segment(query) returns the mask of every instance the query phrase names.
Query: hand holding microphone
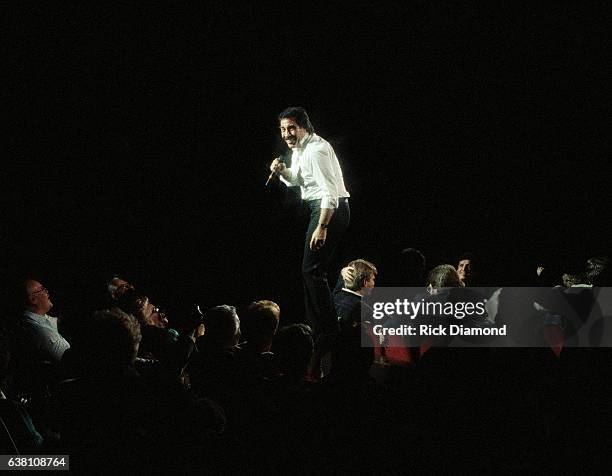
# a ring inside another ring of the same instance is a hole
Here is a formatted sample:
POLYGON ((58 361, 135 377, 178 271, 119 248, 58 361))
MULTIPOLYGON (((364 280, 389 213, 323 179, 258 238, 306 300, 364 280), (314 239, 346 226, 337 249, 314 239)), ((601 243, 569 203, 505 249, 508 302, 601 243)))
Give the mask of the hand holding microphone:
POLYGON ((282 174, 286 167, 280 157, 278 157, 274 159, 275 160, 271 163, 270 168, 271 172, 267 180, 265 185, 267 186, 270 181, 275 176, 282 174))

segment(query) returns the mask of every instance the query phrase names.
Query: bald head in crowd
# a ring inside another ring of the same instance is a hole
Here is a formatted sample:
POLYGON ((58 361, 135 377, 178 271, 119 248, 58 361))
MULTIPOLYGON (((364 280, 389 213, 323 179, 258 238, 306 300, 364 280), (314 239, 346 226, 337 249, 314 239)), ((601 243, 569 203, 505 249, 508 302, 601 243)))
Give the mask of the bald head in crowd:
POLYGON ((53 304, 50 298, 49 291, 39 282, 33 279, 26 279, 24 283, 25 297, 25 310, 32 312, 39 315, 44 315, 48 313, 53 306, 53 304))

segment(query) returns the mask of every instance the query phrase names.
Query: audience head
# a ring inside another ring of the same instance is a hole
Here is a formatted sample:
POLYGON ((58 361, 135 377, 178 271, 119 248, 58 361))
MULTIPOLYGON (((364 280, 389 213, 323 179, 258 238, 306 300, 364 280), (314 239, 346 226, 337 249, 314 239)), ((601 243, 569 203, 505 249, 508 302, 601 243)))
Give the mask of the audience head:
POLYGON ((607 286, 609 282, 610 269, 608 257, 603 256, 589 258, 587 261, 585 276, 586 282, 595 286, 607 286))
POLYGON ((259 352, 265 352, 270 350, 273 338, 276 333, 278 327, 280 315, 280 307, 275 302, 267 300, 262 300, 251 303, 242 314, 241 322, 241 326, 248 345, 259 352))
POLYGON ((111 300, 116 301, 124 294, 129 290, 135 288, 132 284, 116 275, 114 275, 107 283, 107 288, 109 295, 110 293, 111 300))
POLYGON ((121 310, 134 316, 142 326, 148 325, 163 328, 167 327, 168 321, 165 315, 154 305, 150 301, 148 297, 138 292, 133 288, 126 291, 118 298, 117 305, 121 310))
POLYGON ((374 264, 368 261, 361 259, 357 259, 348 263, 347 268, 348 268, 347 273, 343 274, 343 278, 345 282, 345 287, 350 290, 363 294, 375 286, 375 281, 377 274, 377 270, 374 264))
POLYGON ((50 298, 49 291, 39 282, 33 279, 26 279, 23 284, 24 309, 40 315, 45 315, 54 306, 50 298))
POLYGON ((141 338, 140 326, 136 318, 116 308, 101 310, 94 313, 90 326, 91 334, 96 337, 89 340, 88 345, 84 347, 83 354, 84 363, 88 369, 120 369, 125 368, 133 364, 136 358, 141 338))
POLYGON ((573 287, 582 284, 584 284, 584 279, 582 275, 578 273, 563 273, 562 278, 562 282, 564 287, 573 287))
POLYGON ((397 284, 410 287, 419 287, 423 285, 425 280, 426 259, 422 252, 413 248, 405 248, 400 253, 400 274, 399 278, 401 282, 397 284))
POLYGON ((585 276, 585 272, 583 263, 578 261, 573 258, 564 264, 562 274, 562 282, 563 286, 568 287, 572 287, 585 284, 586 280, 585 276))
POLYGON ((428 276, 428 288, 435 294, 436 291, 441 288, 452 287, 461 287, 464 285, 460 278, 456 269, 451 264, 444 264, 437 266, 431 270, 428 276))
POLYGON ((314 349, 314 345, 312 329, 307 324, 292 324, 279 330, 274 340, 273 347, 274 353, 282 373, 298 378, 303 378, 305 375, 312 357, 314 349))
POLYGON ((460 256, 458 261, 457 270, 460 279, 464 284, 464 286, 468 286, 473 285, 474 276, 477 271, 477 261, 474 255, 470 253, 465 253, 460 256))
POLYGON ((222 305, 211 308, 206 312, 204 317, 205 333, 203 337, 207 345, 217 349, 229 349, 233 348, 238 344, 241 335, 240 328, 240 320, 237 314, 235 307, 227 305, 222 305))

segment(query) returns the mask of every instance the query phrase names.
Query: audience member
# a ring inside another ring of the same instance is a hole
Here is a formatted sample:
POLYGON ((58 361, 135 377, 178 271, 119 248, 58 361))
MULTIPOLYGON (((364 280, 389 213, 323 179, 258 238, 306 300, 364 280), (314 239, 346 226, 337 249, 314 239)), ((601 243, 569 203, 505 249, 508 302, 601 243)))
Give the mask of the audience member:
POLYGON ((267 300, 260 300, 252 303, 246 308, 241 320, 241 326, 247 341, 242 346, 243 350, 258 354, 269 352, 271 348, 273 339, 279 325, 280 313, 280 307, 275 302, 267 300))
POLYGON ((121 295, 117 303, 118 307, 136 318, 140 325, 142 337, 140 345, 137 365, 140 370, 144 372, 151 367, 147 362, 140 359, 153 359, 160 362, 164 369, 168 372, 168 376, 178 376, 186 365, 194 348, 195 334, 195 328, 190 335, 181 335, 175 330, 168 327, 168 319, 159 309, 150 302, 148 297, 139 293, 134 289, 129 289, 121 295))
POLYGON ((280 316, 280 307, 274 302, 267 300, 261 300, 250 304, 242 314, 241 325, 246 340, 241 346, 240 359, 245 382, 271 377, 274 371, 274 355, 271 350, 273 340, 278 328, 280 316))
POLYGON ((111 301, 117 301, 129 290, 135 289, 134 285, 123 279, 117 275, 114 275, 107 283, 107 288, 111 301))
POLYGON ((344 285, 342 288, 334 292, 334 303, 341 327, 353 327, 361 322, 361 310, 362 298, 370 289, 374 287, 377 274, 377 270, 374 264, 361 258, 350 262, 342 271, 341 275, 344 285))
MULTIPOLYGON (((20 283, 18 297, 23 314, 14 324, 13 335, 0 328, 0 436, 5 453, 36 452, 71 455, 71 468, 80 471, 120 470, 134 472, 208 470, 238 472, 248 466, 264 472, 289 471, 297 465, 303 470, 358 470, 368 464, 380 471, 381 459, 397 457, 395 441, 400 438, 420 454, 442 440, 445 455, 452 454, 451 444, 465 437, 458 451, 470 450, 472 442, 503 424, 509 412, 515 429, 533 428, 563 447, 569 427, 564 420, 566 412, 578 419, 586 414, 593 423, 605 400, 585 410, 572 405, 577 394, 582 404, 607 392, 608 351, 584 353, 565 350, 572 345, 599 345, 612 339, 605 323, 610 314, 605 305, 605 289, 590 289, 610 284, 609 258, 598 255, 575 267, 565 266, 563 281, 567 287, 552 287, 554 262, 537 268, 538 283, 546 288, 503 288, 495 292, 495 300, 496 325, 508 324, 512 328, 504 343, 527 336, 534 349, 455 349, 449 347, 474 345, 476 337, 424 335, 413 338, 389 334, 377 341, 360 316, 365 296, 376 286, 377 266, 360 258, 344 267, 333 296, 340 329, 333 342, 331 359, 315 354, 312 329, 303 323, 279 328, 280 307, 272 301, 255 301, 239 315, 233 306, 222 305, 188 318, 189 311, 169 315, 189 322, 182 334, 171 328, 167 316, 125 279, 115 276, 107 283, 106 308, 82 319, 84 332, 70 334, 70 345, 58 330, 57 319, 49 316, 53 305, 47 288, 33 278, 20 283), (28 394, 48 395, 54 406, 33 404, 28 394), (510 375, 521 384, 506 390, 508 378, 499 375, 510 375), (14 348, 14 367, 6 344, 14 348), (11 385, 10 371, 15 374, 17 385, 11 385), (443 400, 430 395, 447 395, 443 400)), ((462 254, 456 269, 448 263, 434 267, 424 280, 425 256, 409 247, 401 252, 401 277, 393 284, 424 289, 414 300, 437 304, 485 302, 475 285, 482 271, 473 255, 462 254)), ((468 327, 491 327, 490 314, 474 316, 426 315, 422 307, 409 324, 458 323, 468 327)), ((408 322, 399 312, 378 322, 390 327, 408 322)), ((416 457, 414 465, 426 469, 431 461, 416 457)), ((530 436, 523 447, 539 440, 530 436)), ((568 440, 574 444, 580 439, 571 435, 568 440)), ((93 309, 98 298, 86 305, 93 309)))
POLYGON ((474 255, 470 253, 465 253, 458 259, 457 271, 459 278, 463 284, 463 286, 473 286, 477 285, 476 281, 478 269, 477 268, 477 261, 474 255))
POLYGON ((198 349, 203 350, 210 349, 214 351, 232 351, 236 350, 241 336, 240 320, 235 307, 227 305, 220 305, 212 308, 206 312, 204 324, 206 329, 205 333, 198 341, 198 349))
POLYGON ((3 426, 0 429, 0 451, 4 454, 26 454, 40 451, 43 444, 43 438, 37 430, 30 416, 27 411, 21 403, 9 398, 5 392, 7 388, 9 377, 10 347, 8 334, 4 329, 0 329, 0 422, 3 426))
POLYGON ((65 351, 70 348, 70 344, 62 337, 58 330, 58 319, 47 314, 53 306, 49 292, 42 284, 33 279, 27 279, 24 283, 24 310, 20 325, 23 349, 23 353, 27 353, 29 357, 38 361, 48 361, 59 363, 65 351))
POLYGON ((318 394, 318 385, 306 377, 314 350, 313 332, 307 324, 291 324, 280 329, 274 339, 273 348, 277 363, 278 375, 268 380, 254 398, 249 394, 250 398, 244 403, 249 403, 250 419, 256 426, 250 425, 251 436, 248 442, 258 455, 266 454, 270 448, 275 448, 275 455, 270 464, 258 457, 258 470, 263 465, 264 472, 291 472, 298 468, 302 471, 313 472, 323 467, 315 449, 319 445, 331 441, 321 432, 324 427, 319 414, 321 403, 318 394))
POLYGON ((564 264, 562 275, 562 282, 563 286, 567 288, 576 287, 587 287, 591 286, 587 281, 584 265, 575 261, 570 261, 564 264))
POLYGON ((197 339, 196 344, 198 351, 191 360, 188 371, 193 388, 202 394, 208 395, 216 401, 222 401, 234 406, 238 405, 236 393, 242 386, 242 374, 238 355, 242 351, 238 344, 241 336, 240 323, 235 307, 227 305, 221 305, 209 309, 204 316, 205 334, 197 339))
POLYGON ((302 381, 306 376, 308 366, 314 351, 314 344, 312 330, 307 324, 293 324, 280 329, 274 341, 273 349, 277 359, 277 365, 281 375, 293 381, 302 381))
POLYGON ((429 272, 427 280, 428 291, 432 294, 437 294, 442 288, 455 287, 462 287, 465 285, 456 269, 451 264, 443 264, 435 267, 429 272))
POLYGON ((609 278, 610 274, 610 270, 609 259, 604 256, 598 256, 587 259, 587 262, 585 276, 585 281, 594 286, 609 286, 610 284, 609 278))
POLYGON ((411 248, 405 248, 400 252, 399 265, 400 267, 398 281, 394 285, 406 287, 419 287, 423 286, 425 279, 426 259, 422 252, 417 249, 411 248))
POLYGON ((194 448, 205 442, 208 435, 222 432, 225 420, 219 407, 208 400, 196 399, 177 384, 166 382, 160 387, 142 379, 133 368, 141 341, 140 326, 135 318, 117 309, 98 311, 91 322, 91 333, 97 337, 83 351, 82 358, 84 373, 76 379, 62 383, 57 398, 58 425, 63 444, 71 456, 71 469, 92 470, 110 466, 135 471, 149 465, 156 469, 180 465, 194 448))
POLYGON ((70 348, 68 341, 58 332, 58 318, 47 315, 53 306, 48 290, 39 282, 33 279, 27 279, 18 285, 17 291, 23 314, 13 324, 11 345, 12 367, 13 378, 11 384, 10 393, 16 397, 38 400, 49 392, 49 387, 65 377, 61 362, 64 355, 70 348))

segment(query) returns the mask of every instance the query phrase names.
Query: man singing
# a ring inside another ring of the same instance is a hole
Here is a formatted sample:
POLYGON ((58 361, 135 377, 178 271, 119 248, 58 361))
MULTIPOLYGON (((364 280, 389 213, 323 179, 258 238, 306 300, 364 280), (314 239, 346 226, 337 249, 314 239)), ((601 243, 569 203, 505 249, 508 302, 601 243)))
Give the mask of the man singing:
POLYGON ((300 185, 302 198, 310 210, 310 220, 306 235, 302 267, 304 285, 306 318, 310 321, 315 331, 318 350, 322 353, 328 349, 338 329, 338 321, 327 280, 327 268, 332 259, 334 251, 349 223, 350 213, 348 200, 349 194, 345 187, 342 173, 336 154, 329 143, 314 133, 314 129, 305 110, 300 107, 289 107, 278 115, 281 136, 291 150, 291 168, 287 168, 279 159, 275 159, 270 166, 271 171, 277 173, 286 185, 300 185))

